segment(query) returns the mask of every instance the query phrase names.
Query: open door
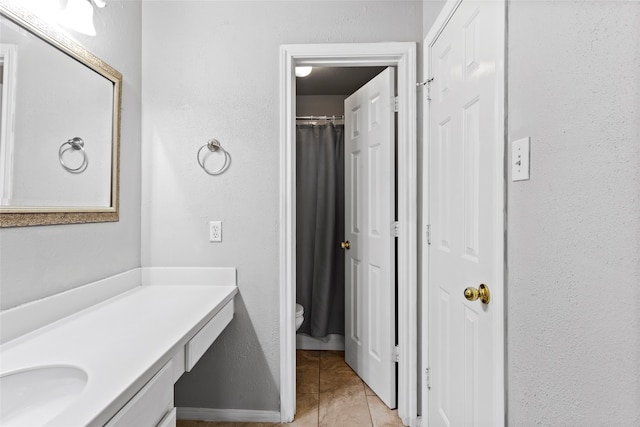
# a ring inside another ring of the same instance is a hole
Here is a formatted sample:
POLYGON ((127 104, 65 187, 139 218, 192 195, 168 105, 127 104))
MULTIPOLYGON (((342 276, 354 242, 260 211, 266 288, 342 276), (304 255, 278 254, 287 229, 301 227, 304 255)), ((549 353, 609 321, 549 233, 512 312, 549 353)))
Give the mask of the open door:
POLYGON ((394 68, 388 68, 345 100, 345 239, 343 246, 346 255, 345 266, 345 360, 389 408, 396 408, 396 367, 393 358, 395 343, 396 302, 395 247, 394 227, 395 217, 395 167, 394 68))

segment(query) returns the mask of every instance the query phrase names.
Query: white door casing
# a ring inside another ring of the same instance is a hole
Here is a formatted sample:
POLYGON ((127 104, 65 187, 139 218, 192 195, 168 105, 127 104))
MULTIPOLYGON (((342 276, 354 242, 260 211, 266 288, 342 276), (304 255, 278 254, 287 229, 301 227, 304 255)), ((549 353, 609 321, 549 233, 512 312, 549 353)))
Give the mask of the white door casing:
POLYGON ((280 291, 280 386, 281 420, 287 422, 293 419, 295 411, 295 194, 295 80, 294 69, 296 65, 324 66, 395 66, 397 74, 398 107, 397 120, 397 154, 398 158, 397 195, 399 229, 397 254, 398 296, 398 343, 400 347, 398 370, 398 413, 405 425, 419 426, 417 398, 417 262, 417 163, 416 124, 417 120, 416 95, 416 44, 412 42, 386 42, 382 43, 287 45, 280 46, 280 82, 281 153, 280 176, 280 291))
POLYGON ((16 45, 10 44, 0 44, 0 64, 2 64, 2 78, 0 106, 0 206, 6 206, 10 205, 13 191, 13 156, 15 140, 14 139, 14 117, 16 105, 17 54, 17 49, 16 45))
POLYGON ((345 234, 351 246, 345 252, 345 360, 389 408, 396 408, 396 369, 392 354, 395 341, 395 240, 394 232, 395 212, 395 164, 394 148, 395 144, 394 95, 394 70, 390 66, 345 100, 345 234))
POLYGON ((427 310, 424 328, 428 350, 423 364, 428 368, 428 384, 423 385, 423 403, 427 408, 427 426, 504 426, 504 169, 504 1, 484 2, 465 0, 448 3, 425 41, 425 69, 432 81, 425 91, 426 119, 425 140, 429 143, 425 155, 425 213, 430 229, 431 245, 425 247, 427 255, 424 273, 428 281, 423 303, 427 310), (489 304, 464 299, 465 287, 478 288, 482 282, 492 291, 489 304))

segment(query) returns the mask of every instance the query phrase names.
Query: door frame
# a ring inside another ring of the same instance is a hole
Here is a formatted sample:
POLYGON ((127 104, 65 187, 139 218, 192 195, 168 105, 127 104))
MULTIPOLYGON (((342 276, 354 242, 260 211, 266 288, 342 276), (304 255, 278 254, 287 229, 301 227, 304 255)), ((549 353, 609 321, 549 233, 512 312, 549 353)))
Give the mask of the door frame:
POLYGON ((15 137, 15 126, 16 92, 17 68, 17 45, 0 43, 0 62, 3 66, 3 85, 0 98, 2 117, 0 117, 0 159, 2 159, 2 171, 0 174, 0 206, 6 206, 10 205, 13 194, 13 176, 15 137))
POLYGON ((417 194, 417 167, 416 42, 386 42, 382 43, 309 44, 282 45, 280 49, 280 216, 279 221, 280 321, 280 409, 282 422, 292 422, 295 413, 296 359, 295 325, 296 233, 296 174, 295 131, 296 91, 295 66, 303 65, 344 67, 349 66, 395 66, 397 70, 398 112, 397 122, 398 132, 397 142, 398 158, 397 191, 399 229, 397 261, 398 278, 398 344, 401 350, 398 367, 398 414, 406 425, 417 426, 417 355, 418 351, 417 320, 417 223, 418 217, 417 194))
MULTIPOLYGON (((493 178, 496 194, 495 214, 496 248, 494 255, 494 260, 496 267, 497 283, 491 284, 492 294, 492 303, 497 309, 494 333, 496 348, 495 371, 498 376, 494 411, 498 414, 503 414, 500 426, 506 425, 506 367, 505 363, 506 339, 506 218, 506 187, 507 181, 506 154, 507 132, 506 109, 507 105, 506 90, 506 0, 493 0, 499 3, 496 20, 498 35, 495 48, 499 59, 496 65, 496 102, 493 107, 496 114, 496 128, 504 130, 498 133, 502 142, 495 145, 496 167, 493 178)), ((424 291, 421 297, 422 316, 421 329, 421 340, 423 344, 421 351, 421 365, 424 369, 421 384, 422 425, 428 427, 428 386, 429 348, 430 342, 428 332, 429 307, 428 302, 429 286, 429 252, 430 248, 427 237, 423 241, 422 261, 422 282, 424 291)), ((422 160, 423 164, 422 220, 425 227, 425 236, 429 234, 429 172, 430 122, 431 108, 428 99, 428 83, 422 92, 424 109, 423 132, 424 147, 422 160)), ((424 56, 423 81, 427 82, 431 75, 430 51, 438 37, 442 32, 461 3, 475 0, 448 0, 423 41, 424 56)))

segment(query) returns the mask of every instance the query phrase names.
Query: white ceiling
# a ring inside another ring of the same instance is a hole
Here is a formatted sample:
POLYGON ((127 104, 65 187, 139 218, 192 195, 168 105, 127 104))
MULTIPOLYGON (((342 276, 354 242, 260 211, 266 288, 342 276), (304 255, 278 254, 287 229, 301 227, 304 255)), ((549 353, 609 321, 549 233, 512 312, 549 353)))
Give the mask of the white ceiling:
POLYGON ((310 75, 302 78, 296 78, 296 89, 297 95, 350 95, 386 68, 387 67, 314 67, 310 75))

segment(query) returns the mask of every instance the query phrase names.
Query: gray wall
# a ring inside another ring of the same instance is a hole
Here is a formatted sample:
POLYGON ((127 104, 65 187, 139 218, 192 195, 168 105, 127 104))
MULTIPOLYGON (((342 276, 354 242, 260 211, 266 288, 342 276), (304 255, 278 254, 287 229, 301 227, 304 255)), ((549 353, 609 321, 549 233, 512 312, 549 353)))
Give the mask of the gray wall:
POLYGON ((298 95, 296 98, 296 114, 299 116, 310 116, 335 115, 337 116, 344 115, 344 101, 350 94, 345 95, 298 95))
POLYGON ((545 2, 513 1, 509 3, 508 91, 509 141, 531 136, 531 181, 508 183, 508 421, 511 426, 546 425, 578 426, 640 426, 640 2, 545 2))
POLYGON ((446 0, 423 0, 422 21, 422 41, 423 41, 446 2, 446 0))
POLYGON ((282 2, 265 1, 241 2, 164 1, 143 3, 143 266, 237 266, 240 293, 235 319, 192 372, 181 379, 176 388, 176 405, 189 407, 279 410, 279 237, 279 48, 280 44, 392 41, 420 41, 422 36, 422 1, 282 2), (195 162, 196 150, 210 138, 216 137, 231 154, 234 162, 225 174, 215 177, 207 176, 195 162), (214 244, 208 242, 207 220, 223 220, 223 243, 214 244))
POLYGON ((4 309, 47 296, 136 267, 140 267, 140 151, 141 29, 141 5, 139 1, 129 0, 112 2, 95 13, 97 36, 93 37, 77 35, 77 40, 88 49, 123 74, 123 95, 122 100, 120 221, 116 223, 84 224, 0 229, 0 308, 4 309))

